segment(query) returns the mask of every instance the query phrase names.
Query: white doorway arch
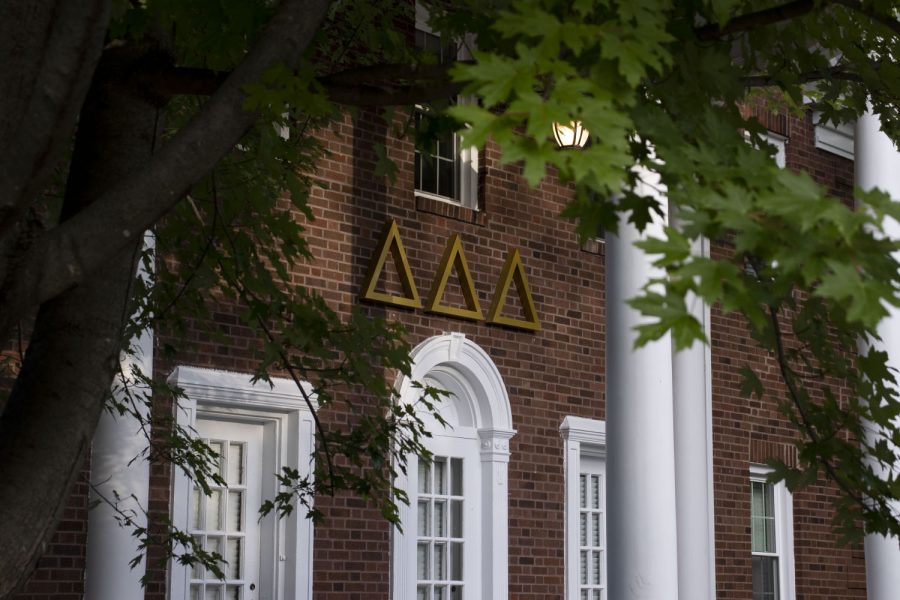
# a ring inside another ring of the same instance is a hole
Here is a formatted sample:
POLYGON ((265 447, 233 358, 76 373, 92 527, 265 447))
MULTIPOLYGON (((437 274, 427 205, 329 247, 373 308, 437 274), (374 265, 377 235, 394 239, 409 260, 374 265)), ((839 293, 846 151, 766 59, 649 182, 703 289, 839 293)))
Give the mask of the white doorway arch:
POLYGON ((514 434, 511 409, 505 385, 497 367, 484 350, 461 333, 448 333, 425 340, 413 350, 411 377, 398 380, 401 402, 415 403, 421 393, 411 382, 422 382, 451 392, 436 408, 449 425, 446 429, 425 415, 425 422, 433 436, 425 445, 434 453, 434 464, 419 464, 417 457, 410 457, 406 475, 396 483, 409 494, 410 504, 399 506, 403 531, 395 530, 393 547, 392 599, 399 600, 426 598, 433 600, 479 599, 505 600, 508 596, 508 514, 507 510, 509 443, 514 434))

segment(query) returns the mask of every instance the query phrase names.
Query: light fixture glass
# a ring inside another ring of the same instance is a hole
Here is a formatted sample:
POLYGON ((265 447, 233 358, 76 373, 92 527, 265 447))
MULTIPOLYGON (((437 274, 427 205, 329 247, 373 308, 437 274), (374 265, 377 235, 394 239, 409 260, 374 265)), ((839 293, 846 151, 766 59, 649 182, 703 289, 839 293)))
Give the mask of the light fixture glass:
POLYGON ((553 132, 556 143, 561 148, 583 148, 589 138, 589 132, 580 121, 572 121, 567 125, 555 122, 553 125, 553 132))

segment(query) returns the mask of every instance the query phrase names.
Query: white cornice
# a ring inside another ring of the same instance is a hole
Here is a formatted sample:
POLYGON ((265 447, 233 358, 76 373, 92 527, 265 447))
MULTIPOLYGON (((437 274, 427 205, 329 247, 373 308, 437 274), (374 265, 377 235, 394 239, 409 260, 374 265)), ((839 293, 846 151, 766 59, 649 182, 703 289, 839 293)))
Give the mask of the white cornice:
MULTIPOLYGON (((227 406, 232 405, 283 410, 308 410, 303 397, 293 380, 285 378, 271 378, 271 383, 260 380, 252 383, 249 374, 187 366, 178 366, 170 376, 166 382, 182 389, 190 401, 227 406)), ((308 382, 302 382, 303 387, 306 393, 311 395, 312 387, 308 382)))
POLYGON ((560 434, 563 440, 605 446, 606 440, 605 422, 603 421, 574 416, 569 415, 565 417, 560 427, 560 434))

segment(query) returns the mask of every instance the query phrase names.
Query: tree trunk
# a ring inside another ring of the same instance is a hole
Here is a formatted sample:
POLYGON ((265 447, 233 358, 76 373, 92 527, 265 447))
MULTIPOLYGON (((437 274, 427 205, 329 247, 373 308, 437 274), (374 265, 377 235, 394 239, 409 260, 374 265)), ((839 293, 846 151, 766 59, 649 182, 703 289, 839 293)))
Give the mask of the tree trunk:
MULTIPOLYGON (((22 2, 0 0, 0 107, 0 283, 4 280, 21 242, 27 242, 26 215, 35 198, 48 182, 57 161, 67 148, 102 49, 110 14, 110 0, 89 0, 82 2, 63 0, 34 0, 22 2)), ((0 329, 0 340, 9 332, 0 329)))
MULTIPOLYGON (((143 235, 135 231, 134 242, 78 286, 41 305, 22 368, 0 420, 0 553, 0 598, 7 598, 26 582, 54 532, 71 489, 88 454, 93 434, 112 383, 123 342, 123 321, 128 315, 128 299, 143 235)), ((158 129, 158 103, 139 90, 119 85, 136 62, 153 55, 147 48, 121 47, 104 53, 88 94, 80 120, 61 219, 67 221, 118 180, 141 168, 151 156, 158 129)))

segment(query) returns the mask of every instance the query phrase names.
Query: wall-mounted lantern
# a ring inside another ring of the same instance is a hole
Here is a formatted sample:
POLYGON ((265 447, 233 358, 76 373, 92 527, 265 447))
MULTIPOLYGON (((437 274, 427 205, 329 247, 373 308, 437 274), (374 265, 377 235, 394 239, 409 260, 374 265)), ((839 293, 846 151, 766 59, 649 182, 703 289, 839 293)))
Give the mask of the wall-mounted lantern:
POLYGON ((580 121, 572 121, 567 125, 555 122, 553 125, 553 132, 556 143, 561 148, 583 148, 589 138, 589 132, 580 121))

